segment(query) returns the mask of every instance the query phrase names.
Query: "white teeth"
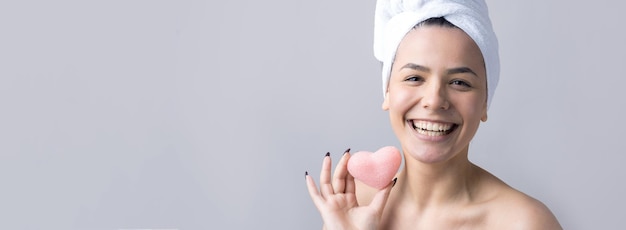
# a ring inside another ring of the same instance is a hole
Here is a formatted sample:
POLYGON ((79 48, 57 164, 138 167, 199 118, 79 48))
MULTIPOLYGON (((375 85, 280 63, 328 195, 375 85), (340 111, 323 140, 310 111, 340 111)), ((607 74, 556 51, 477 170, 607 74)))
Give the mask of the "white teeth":
POLYGON ((446 132, 442 132, 428 131, 420 129, 416 129, 418 133, 423 134, 421 135, 434 136, 442 136, 446 134, 446 132))
POLYGON ((437 123, 422 121, 413 121, 413 124, 415 128, 419 131, 428 132, 443 133, 449 130, 453 127, 453 124, 449 124, 437 123))
POLYGON ((451 128, 451 125, 435 124, 433 124, 433 129, 431 130, 438 131, 446 131, 451 128))

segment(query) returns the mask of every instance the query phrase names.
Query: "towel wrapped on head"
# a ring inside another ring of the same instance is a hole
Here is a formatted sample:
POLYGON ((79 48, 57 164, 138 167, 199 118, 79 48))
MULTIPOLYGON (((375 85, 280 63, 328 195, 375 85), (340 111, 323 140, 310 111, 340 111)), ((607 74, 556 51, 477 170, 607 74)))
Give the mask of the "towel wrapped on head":
POLYGON ((483 56, 487 75, 487 86, 488 92, 487 105, 490 106, 499 78, 499 67, 498 43, 489 18, 487 6, 484 0, 377 0, 375 19, 374 53, 376 58, 383 63, 382 73, 383 85, 383 94, 386 93, 392 66, 398 46, 404 37, 414 26, 428 19, 442 17, 462 30, 472 38, 479 48, 483 56))

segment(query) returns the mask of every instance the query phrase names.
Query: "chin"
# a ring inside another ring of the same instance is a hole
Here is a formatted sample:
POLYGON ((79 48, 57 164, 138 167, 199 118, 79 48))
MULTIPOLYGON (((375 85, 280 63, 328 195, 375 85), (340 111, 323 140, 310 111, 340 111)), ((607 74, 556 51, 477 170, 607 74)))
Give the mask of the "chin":
POLYGON ((424 164, 435 164, 445 162, 455 157, 458 154, 455 154, 450 151, 427 149, 429 150, 419 149, 414 149, 411 151, 406 151, 405 158, 409 157, 418 161, 424 164))

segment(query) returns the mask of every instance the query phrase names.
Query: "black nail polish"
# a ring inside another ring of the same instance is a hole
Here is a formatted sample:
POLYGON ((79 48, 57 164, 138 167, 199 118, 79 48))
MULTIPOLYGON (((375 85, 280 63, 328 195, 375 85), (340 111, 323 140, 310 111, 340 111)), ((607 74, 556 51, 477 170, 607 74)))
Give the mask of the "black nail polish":
POLYGON ((305 171, 305 177, 308 176, 308 171, 305 171))
POLYGON ((325 156, 330 156, 330 152, 327 152, 325 156))
POLYGON ((351 149, 349 147, 348 149, 344 151, 344 154, 349 153, 351 149))
POLYGON ((392 187, 395 186, 395 185, 397 181, 397 177, 393 179, 393 183, 392 187))

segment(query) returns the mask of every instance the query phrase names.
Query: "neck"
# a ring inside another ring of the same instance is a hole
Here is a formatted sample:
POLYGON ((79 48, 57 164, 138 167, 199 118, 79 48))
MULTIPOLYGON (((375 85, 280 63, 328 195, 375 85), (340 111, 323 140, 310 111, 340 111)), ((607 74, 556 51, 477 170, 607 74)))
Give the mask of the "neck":
POLYGON ((468 160, 467 155, 468 147, 454 157, 444 162, 434 163, 423 163, 409 156, 405 155, 405 166, 398 178, 402 189, 406 199, 413 200, 419 209, 423 209, 431 205, 443 205, 450 202, 469 201, 472 197, 472 190, 477 175, 475 166, 468 160))

